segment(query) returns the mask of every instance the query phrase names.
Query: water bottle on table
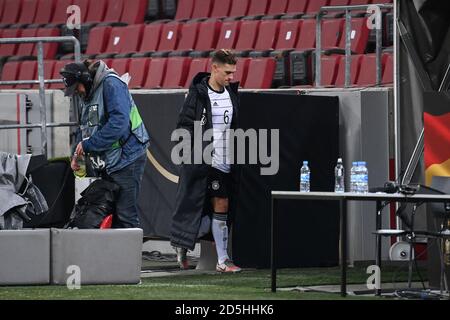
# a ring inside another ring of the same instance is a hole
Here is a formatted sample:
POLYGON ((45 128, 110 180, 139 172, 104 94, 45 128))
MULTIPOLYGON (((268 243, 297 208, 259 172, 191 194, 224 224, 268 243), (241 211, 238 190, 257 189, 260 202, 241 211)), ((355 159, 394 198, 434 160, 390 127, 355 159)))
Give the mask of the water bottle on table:
POLYGON ((361 172, 360 170, 361 182, 361 188, 360 192, 363 193, 367 193, 369 192, 368 181, 368 171, 367 166, 365 161, 361 161, 360 164, 361 172))
POLYGON ((357 191, 357 186, 356 188, 357 180, 357 171, 358 163, 356 162, 352 162, 352 166, 350 172, 350 192, 352 192, 356 193, 357 191))
POLYGON ((308 161, 303 161, 303 166, 301 167, 300 174, 300 191, 303 192, 310 192, 310 170, 308 166, 308 161))
POLYGON ((338 158, 337 164, 335 167, 335 192, 337 193, 341 193, 345 192, 345 185, 344 172, 344 168, 342 158, 338 158))

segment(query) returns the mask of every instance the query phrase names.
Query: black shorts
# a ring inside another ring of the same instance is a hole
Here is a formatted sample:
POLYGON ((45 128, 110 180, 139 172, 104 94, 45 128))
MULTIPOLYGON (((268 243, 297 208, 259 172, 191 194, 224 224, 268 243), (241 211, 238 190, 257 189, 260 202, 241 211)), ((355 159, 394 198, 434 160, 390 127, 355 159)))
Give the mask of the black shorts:
POLYGON ((207 192, 209 197, 225 198, 229 198, 230 191, 231 185, 231 178, 230 173, 226 173, 219 170, 215 168, 211 167, 209 171, 207 182, 207 192))

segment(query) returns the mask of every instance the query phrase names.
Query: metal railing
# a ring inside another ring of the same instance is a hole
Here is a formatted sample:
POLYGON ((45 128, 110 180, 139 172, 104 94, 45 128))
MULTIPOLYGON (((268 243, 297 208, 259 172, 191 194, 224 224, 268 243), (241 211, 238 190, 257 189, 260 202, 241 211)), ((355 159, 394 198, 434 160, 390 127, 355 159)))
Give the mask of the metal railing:
MULTIPOLYGON (((0 129, 40 128, 41 128, 41 153, 47 157, 47 127, 54 127, 75 126, 79 124, 75 122, 63 123, 47 123, 46 113, 45 90, 45 84, 60 83, 63 81, 58 79, 46 80, 44 78, 43 43, 60 42, 72 42, 74 46, 74 58, 76 62, 81 62, 81 52, 79 40, 72 36, 65 36, 63 37, 35 37, 13 38, 0 38, 0 44, 36 43, 37 45, 38 80, 27 80, 5 81, 0 81, 0 89, 2 85, 31 84, 39 84, 40 110, 40 123, 36 124, 0 125, 0 129)), ((73 99, 71 103, 75 103, 73 99)))
POLYGON ((321 33, 323 16, 330 11, 345 11, 345 87, 350 86, 351 60, 351 18, 351 11, 366 11, 368 8, 376 6, 380 9, 375 12, 376 28, 376 84, 380 85, 382 80, 381 59, 382 37, 382 23, 381 9, 392 9, 394 5, 388 4, 372 4, 370 5, 338 6, 325 6, 320 9, 316 19, 316 38, 315 61, 315 73, 316 85, 317 87, 321 86, 321 57, 322 45, 321 41, 322 37, 321 33))

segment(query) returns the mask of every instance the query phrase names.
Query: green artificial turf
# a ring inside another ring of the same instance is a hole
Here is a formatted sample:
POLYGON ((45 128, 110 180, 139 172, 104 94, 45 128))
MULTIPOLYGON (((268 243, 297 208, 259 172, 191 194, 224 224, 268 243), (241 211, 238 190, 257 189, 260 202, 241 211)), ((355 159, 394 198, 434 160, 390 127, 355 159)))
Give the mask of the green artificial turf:
MULTIPOLYGON (((185 300, 200 299, 207 300, 211 299, 224 300, 295 299, 342 299, 339 294, 315 292, 285 291, 279 291, 275 293, 270 292, 270 270, 251 270, 236 274, 203 274, 142 278, 142 283, 138 285, 82 285, 80 290, 70 290, 65 286, 6 286, 0 287, 0 299, 34 299, 125 299, 144 299, 185 300)), ((277 288, 287 287, 340 284, 340 268, 318 268, 284 269, 278 271, 277 288)), ((407 270, 403 267, 384 267, 381 274, 382 282, 405 282, 407 278, 407 270)), ((348 268, 347 284, 357 284, 365 283, 369 275, 363 267, 348 268)), ((373 296, 349 296, 344 299, 386 299, 373 296)), ((421 270, 422 276, 426 278, 426 271, 421 270)), ((415 273, 414 281, 420 280, 415 273)))

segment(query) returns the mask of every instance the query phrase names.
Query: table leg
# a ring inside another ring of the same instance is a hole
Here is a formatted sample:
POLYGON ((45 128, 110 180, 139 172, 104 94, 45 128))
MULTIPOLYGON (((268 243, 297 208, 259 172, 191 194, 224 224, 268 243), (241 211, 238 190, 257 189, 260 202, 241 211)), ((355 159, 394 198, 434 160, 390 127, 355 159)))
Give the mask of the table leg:
MULTIPOLYGON (((381 269, 381 259, 382 243, 382 239, 381 235, 377 234, 376 237, 376 248, 377 246, 376 255, 376 264, 379 268, 380 271, 381 269)), ((376 201, 376 230, 380 230, 382 227, 382 206, 381 201, 376 201)), ((379 296, 381 295, 381 286, 380 288, 376 288, 376 295, 379 296)), ((381 285, 381 280, 380 282, 380 287, 381 285)))
POLYGON ((345 199, 341 199, 340 202, 340 252, 341 274, 341 296, 345 297, 347 295, 346 286, 347 251, 347 203, 345 199))
POLYGON ((272 292, 276 292, 276 269, 275 258, 276 236, 276 229, 277 231, 276 225, 276 221, 275 216, 274 207, 276 200, 276 199, 271 198, 271 290, 272 292))

